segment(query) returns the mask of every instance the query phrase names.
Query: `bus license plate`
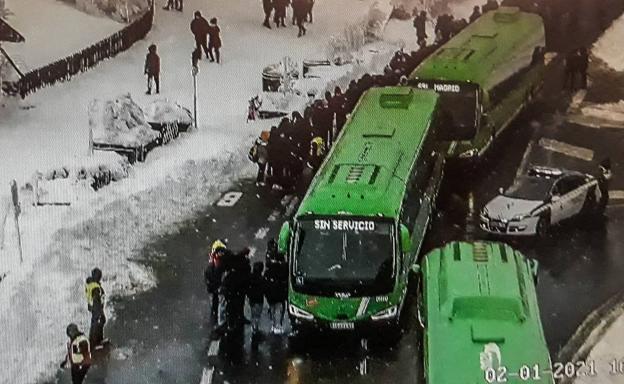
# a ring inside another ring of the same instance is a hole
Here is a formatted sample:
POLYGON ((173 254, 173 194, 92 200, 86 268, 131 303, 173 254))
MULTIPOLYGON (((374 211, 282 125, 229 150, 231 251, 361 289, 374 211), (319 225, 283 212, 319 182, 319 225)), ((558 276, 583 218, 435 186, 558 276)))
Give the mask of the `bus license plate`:
POLYGON ((353 330, 354 328, 354 323, 352 322, 334 322, 330 324, 331 329, 338 330, 353 330))

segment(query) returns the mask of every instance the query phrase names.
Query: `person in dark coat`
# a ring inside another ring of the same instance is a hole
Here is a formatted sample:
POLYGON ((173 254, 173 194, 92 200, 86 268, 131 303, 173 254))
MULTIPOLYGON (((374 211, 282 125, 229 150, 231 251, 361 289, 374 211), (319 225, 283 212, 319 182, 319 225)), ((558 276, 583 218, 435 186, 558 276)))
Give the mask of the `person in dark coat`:
POLYGON ((499 7, 498 2, 495 0, 487 0, 486 4, 481 7, 482 13, 483 14, 485 14, 487 12, 497 10, 499 7))
POLYGON ((272 0, 263 0, 263 8, 265 16, 265 18, 263 24, 264 27, 271 29, 270 22, 271 13, 273 12, 274 6, 274 1, 272 0))
POLYGON ((145 61, 144 72, 147 77, 147 89, 146 94, 151 94, 152 85, 152 81, 154 82, 157 94, 159 93, 160 87, 159 77, 160 71, 160 58, 157 53, 157 48, 155 44, 149 46, 145 61))
POLYGON ((425 11, 421 11, 413 20, 413 25, 416 30, 417 40, 419 46, 425 44, 426 44, 426 37, 427 39, 426 28, 427 14, 425 11))
POLYGON ((266 263, 265 261, 266 268, 264 276, 266 290, 265 294, 269 307, 269 313, 272 325, 271 329, 271 333, 280 335, 283 331, 283 323, 285 312, 285 306, 288 296, 288 265, 283 256, 278 253, 276 240, 271 239, 268 244, 267 248, 266 263))
POLYGON ((275 9, 274 16, 274 21, 277 27, 286 27, 285 23, 286 13, 286 8, 287 8, 289 4, 289 0, 274 0, 274 5, 275 9))
POLYGON ((269 157, 268 162, 271 172, 271 183, 282 186, 286 173, 286 160, 289 153, 288 149, 288 141, 284 133, 283 124, 279 124, 283 128, 272 126, 267 148, 269 157))
POLYGON ((352 112, 359 98, 358 94, 357 83, 355 80, 351 80, 349 84, 345 93, 346 102, 345 106, 345 110, 348 114, 352 112))
POLYGON ((478 19, 481 15, 481 10, 480 12, 479 6, 474 6, 473 11, 469 18, 469 22, 472 23, 478 19))
POLYGON ((307 15, 307 0, 292 0, 293 15, 293 19, 298 27, 298 37, 305 35, 306 29, 304 25, 307 15))
POLYGON ((245 323, 244 312, 244 305, 250 278, 250 263, 248 257, 250 252, 249 248, 246 248, 237 253, 231 253, 224 256, 223 261, 223 278, 221 288, 220 288, 225 299, 226 313, 225 331, 240 331, 245 323))
POLYGON ((88 309, 91 314, 91 323, 89 333, 89 340, 90 344, 93 349, 100 348, 107 343, 103 333, 106 320, 104 309, 104 301, 105 293, 101 284, 102 272, 99 268, 94 268, 91 272, 91 276, 87 277, 85 290, 88 303, 88 309))
POLYGON ((190 24, 190 28, 195 40, 196 46, 196 50, 199 51, 199 58, 201 61, 201 52, 202 48, 207 58, 209 55, 209 50, 207 44, 207 37, 209 25, 207 20, 202 16, 200 11, 196 11, 194 14, 194 18, 190 24))
POLYGON ((313 135, 321 137, 326 143, 332 128, 331 113, 325 104, 322 100, 317 100, 314 104, 312 119, 312 123, 313 135))
POLYGON ((572 50, 567 54, 565 58, 564 83, 564 88, 574 91, 576 84, 576 75, 579 71, 580 63, 580 59, 578 50, 572 50))
POLYGON ((180 12, 184 11, 183 10, 183 0, 175 0, 174 5, 176 10, 180 12))
POLYGON ((210 57, 211 62, 215 61, 215 57, 217 63, 220 63, 220 49, 222 45, 221 34, 219 26, 217 24, 217 18, 212 18, 208 27, 207 32, 209 37, 208 50, 210 57))
POLYGON ((248 287, 247 294, 249 305, 251 309, 251 320, 252 336, 259 334, 260 328, 260 324, 264 305, 265 289, 265 283, 263 275, 264 269, 264 262, 255 262, 253 265, 248 287))
POLYGON ((342 129, 346 121, 347 117, 345 105, 346 105, 346 99, 342 92, 340 87, 336 86, 334 90, 334 95, 330 104, 330 108, 335 116, 335 119, 336 137, 342 129))
POLYGON ((587 74, 589 63, 589 56, 588 51, 586 47, 581 47, 578 51, 577 58, 578 56, 578 72, 580 76, 581 80, 581 89, 587 89, 587 80, 588 76, 587 74))

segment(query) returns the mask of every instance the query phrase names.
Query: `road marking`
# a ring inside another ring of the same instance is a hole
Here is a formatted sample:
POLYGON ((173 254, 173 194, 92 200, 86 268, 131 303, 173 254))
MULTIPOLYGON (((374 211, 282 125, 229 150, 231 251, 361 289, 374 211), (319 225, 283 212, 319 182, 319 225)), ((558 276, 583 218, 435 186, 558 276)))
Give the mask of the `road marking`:
POLYGON ((534 143, 532 140, 527 146, 527 147, 521 161, 516 173, 516 178, 517 178, 523 174, 524 174, 527 169, 527 168, 529 157, 532 151, 534 143))
POLYGON ((364 314, 368 307, 370 299, 370 297, 364 297, 361 301, 357 311, 356 316, 360 317, 361 316, 364 314))
POLYGON ((609 193, 609 199, 612 200, 624 200, 624 190, 610 190, 609 193))
POLYGON ((280 215, 280 211, 278 210, 274 210, 267 219, 267 221, 271 222, 275 222, 280 215))
POLYGON ((268 233, 269 229, 268 227, 263 227, 259 229, 258 230, 254 236, 255 238, 261 240, 265 238, 268 233))
POLYGON ((568 113, 572 110, 578 109, 586 97, 587 91, 584 89, 578 91, 573 95, 572 100, 568 108, 568 113))
POLYGON ((220 340, 213 340, 210 345, 209 347, 208 354, 209 357, 217 355, 219 350, 220 340))
POLYGON ((594 117, 582 115, 583 114, 572 114, 567 117, 568 122, 590 128, 599 129, 624 129, 624 122, 620 122, 613 120, 602 119, 594 117))
POLYGON ((243 194, 242 192, 228 192, 217 202, 217 206, 224 207, 231 207, 233 206, 239 201, 243 194))
POLYGON ((587 161, 593 160, 594 154, 593 150, 586 148, 573 145, 563 142, 552 139, 544 138, 540 138, 539 145, 548 150, 587 161))
POLYGON ((294 212, 299 202, 299 198, 298 197, 294 197, 288 206, 285 211, 285 215, 286 217, 290 217, 294 212))
POLYGON ((367 367, 368 342, 368 340, 364 338, 362 339, 361 340, 361 345, 362 351, 364 356, 363 357, 359 364, 359 372, 361 376, 367 375, 368 372, 367 367))
POLYGON ((200 383, 201 384, 211 384, 213 380, 214 372, 214 367, 209 367, 211 368, 204 368, 202 373, 202 377, 200 383))

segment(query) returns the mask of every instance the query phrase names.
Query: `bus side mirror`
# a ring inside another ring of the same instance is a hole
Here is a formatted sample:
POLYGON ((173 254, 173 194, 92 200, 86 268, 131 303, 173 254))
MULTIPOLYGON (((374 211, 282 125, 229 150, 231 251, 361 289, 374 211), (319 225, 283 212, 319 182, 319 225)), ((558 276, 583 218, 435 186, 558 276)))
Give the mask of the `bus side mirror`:
POLYGON ((529 268, 532 274, 535 283, 537 286, 538 280, 538 274, 539 264, 537 260, 531 259, 529 261, 529 268))
POLYGON ((400 229, 401 241, 402 251, 403 253, 407 253, 411 252, 412 247, 411 240, 411 236, 408 229, 405 225, 401 224, 400 229))
POLYGON ((281 227, 279 234, 278 243, 278 252, 285 255, 287 254, 290 241, 291 233, 291 227, 289 222, 284 222, 281 227))

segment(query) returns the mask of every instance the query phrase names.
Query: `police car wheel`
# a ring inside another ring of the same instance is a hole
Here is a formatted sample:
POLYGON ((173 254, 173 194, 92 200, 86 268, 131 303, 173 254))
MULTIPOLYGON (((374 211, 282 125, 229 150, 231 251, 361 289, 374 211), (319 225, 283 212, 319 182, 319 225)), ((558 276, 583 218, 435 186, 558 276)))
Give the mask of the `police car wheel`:
POLYGON ((550 225, 549 220, 547 216, 541 216, 536 226, 536 232, 537 236, 541 238, 545 237, 548 231, 550 225))

